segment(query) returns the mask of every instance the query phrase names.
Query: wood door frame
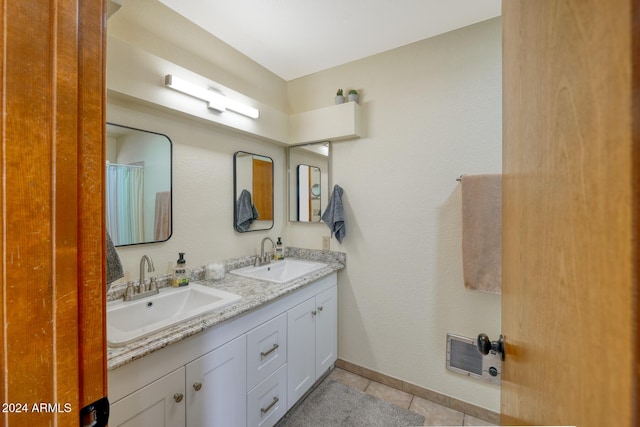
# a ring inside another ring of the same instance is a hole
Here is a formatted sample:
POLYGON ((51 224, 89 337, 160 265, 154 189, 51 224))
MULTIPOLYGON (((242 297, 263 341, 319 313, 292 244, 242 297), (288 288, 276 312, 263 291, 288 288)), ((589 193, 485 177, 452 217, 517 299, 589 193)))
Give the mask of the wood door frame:
POLYGON ((2 346, 0 377, 1 402, 22 405, 0 415, 3 425, 78 425, 80 408, 106 396, 106 345, 104 319, 106 295, 104 277, 104 208, 105 46, 105 1, 70 0, 17 2, 10 0, 0 0, 0 35, 4 47, 2 53, 1 95, 0 169, 3 179, 0 185, 0 205, 2 210, 0 283, 2 303, 0 309, 4 327, 0 331, 2 346))

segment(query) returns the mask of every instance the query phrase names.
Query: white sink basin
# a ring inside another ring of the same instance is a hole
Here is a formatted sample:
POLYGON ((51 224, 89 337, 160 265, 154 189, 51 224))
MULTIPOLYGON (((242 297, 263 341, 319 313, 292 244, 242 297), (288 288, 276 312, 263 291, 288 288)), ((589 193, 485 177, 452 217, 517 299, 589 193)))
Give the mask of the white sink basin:
POLYGON ((131 342, 208 312, 224 307, 240 300, 241 296, 191 282, 187 287, 173 288, 161 288, 159 294, 129 302, 118 300, 107 304, 107 344, 113 347, 123 346, 131 342))
POLYGON ((284 283, 301 277, 312 272, 319 270, 327 266, 327 264, 309 261, 286 259, 285 260, 273 261, 269 264, 258 267, 250 266, 230 271, 230 273, 245 277, 268 281, 275 283, 284 283))

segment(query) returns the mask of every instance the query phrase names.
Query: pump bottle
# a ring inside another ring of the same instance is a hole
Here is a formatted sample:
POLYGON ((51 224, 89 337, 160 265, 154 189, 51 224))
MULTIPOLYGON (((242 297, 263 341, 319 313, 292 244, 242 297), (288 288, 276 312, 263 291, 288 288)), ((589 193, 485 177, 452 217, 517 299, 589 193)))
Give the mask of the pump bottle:
POLYGON ((187 286, 189 283, 189 271, 186 265, 186 261, 184 258, 185 253, 179 253, 179 258, 177 261, 176 265, 173 270, 173 278, 172 287, 178 287, 187 286))

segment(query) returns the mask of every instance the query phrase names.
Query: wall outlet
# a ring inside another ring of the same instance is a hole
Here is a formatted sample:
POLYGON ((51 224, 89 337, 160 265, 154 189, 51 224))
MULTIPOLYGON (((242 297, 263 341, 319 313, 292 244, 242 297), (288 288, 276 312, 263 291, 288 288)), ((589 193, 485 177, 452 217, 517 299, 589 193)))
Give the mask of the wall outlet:
POLYGON ((329 251, 330 249, 330 237, 328 236, 323 236, 322 239, 322 250, 325 251, 329 251))

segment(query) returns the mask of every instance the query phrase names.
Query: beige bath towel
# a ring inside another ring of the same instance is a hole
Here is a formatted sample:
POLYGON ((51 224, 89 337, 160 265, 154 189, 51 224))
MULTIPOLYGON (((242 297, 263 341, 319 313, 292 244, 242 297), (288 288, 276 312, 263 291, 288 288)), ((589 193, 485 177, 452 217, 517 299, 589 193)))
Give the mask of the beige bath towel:
POLYGON ((157 241, 162 241, 166 240, 170 237, 172 220, 171 217, 171 194, 170 190, 165 192, 160 192, 156 193, 155 210, 154 233, 154 239, 157 241))
POLYGON ((464 175, 461 180, 462 190, 462 234, 464 283, 466 288, 472 290, 497 294, 501 294, 502 262, 502 175, 497 174, 493 175, 464 175))

